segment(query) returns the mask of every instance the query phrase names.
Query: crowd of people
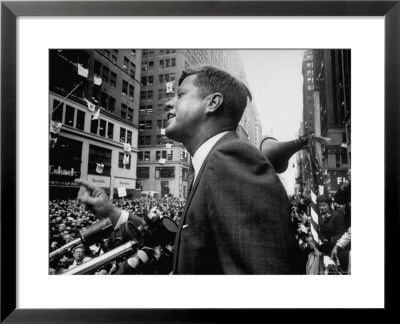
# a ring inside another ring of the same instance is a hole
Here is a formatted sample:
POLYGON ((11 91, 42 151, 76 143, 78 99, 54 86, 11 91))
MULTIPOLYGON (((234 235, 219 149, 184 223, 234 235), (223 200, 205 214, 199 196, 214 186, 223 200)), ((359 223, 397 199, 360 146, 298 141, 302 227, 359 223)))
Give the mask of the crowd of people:
MULTIPOLYGON (((50 253, 53 253, 67 244, 75 240, 81 240, 80 234, 85 232, 89 227, 98 221, 90 210, 85 210, 78 200, 74 199, 64 200, 50 200, 49 207, 50 224, 49 229, 49 239, 50 253)), ((156 229, 142 228, 141 235, 146 238, 143 243, 149 245, 144 247, 147 259, 150 255, 150 260, 146 259, 146 266, 136 267, 128 267, 124 273, 135 273, 166 274, 170 272, 172 268, 173 243, 170 238, 167 242, 164 236, 159 235, 156 229)), ((113 248, 112 235, 88 247, 79 242, 70 249, 57 254, 50 260, 49 270, 50 274, 61 274, 106 252, 113 248)), ((113 203, 120 208, 142 218, 146 217, 149 211, 155 206, 160 213, 162 218, 167 217, 175 224, 178 224, 184 205, 182 201, 172 197, 158 199, 148 196, 132 199, 127 199, 121 198, 113 200, 113 203)), ((98 270, 95 274, 112 274, 118 271, 118 262, 114 262, 98 270)))
MULTIPOLYGON (((297 259, 300 267, 305 274, 351 274, 351 217, 350 172, 347 180, 332 198, 324 194, 316 198, 318 221, 317 233, 319 242, 316 242, 315 235, 312 230, 311 203, 311 197, 299 193, 289 197, 291 222, 292 226, 291 231, 297 242, 301 257, 297 259)), ((144 238, 142 251, 147 255, 136 253, 135 265, 125 263, 119 267, 118 260, 98 269, 94 274, 168 274, 172 270, 173 248, 173 235, 167 240, 163 239, 156 230, 147 227, 140 230, 144 238)), ((85 230, 98 221, 90 210, 85 210, 78 200, 51 200, 49 207, 50 215, 49 238, 50 254, 74 240, 80 239, 85 230)), ((159 199, 148 196, 133 199, 115 198, 112 203, 119 208, 137 216, 145 219, 151 209, 156 208, 161 214, 161 218, 168 217, 174 224, 178 224, 184 207, 185 202, 173 197, 159 199)), ((86 246, 80 243, 50 259, 50 274, 61 274, 102 254, 115 247, 110 241, 113 237, 108 237, 90 246, 86 246)))
POLYGON ((294 195, 289 198, 291 206, 291 217, 293 228, 293 233, 297 241, 299 249, 303 252, 304 269, 306 274, 351 274, 351 216, 350 173, 349 171, 348 179, 331 198, 328 194, 317 197, 315 204, 317 209, 318 221, 312 224, 311 209, 311 198, 304 195, 294 195))

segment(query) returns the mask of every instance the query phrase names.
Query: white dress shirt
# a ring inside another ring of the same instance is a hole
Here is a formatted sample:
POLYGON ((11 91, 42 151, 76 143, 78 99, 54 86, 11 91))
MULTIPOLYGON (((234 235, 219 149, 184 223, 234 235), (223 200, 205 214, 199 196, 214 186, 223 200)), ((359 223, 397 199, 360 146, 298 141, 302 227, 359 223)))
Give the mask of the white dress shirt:
POLYGON ((194 183, 199 172, 204 162, 204 161, 211 150, 218 141, 222 137, 230 131, 226 131, 221 133, 220 133, 212 137, 202 144, 197 150, 195 154, 192 158, 192 162, 195 172, 195 176, 193 182, 194 183))

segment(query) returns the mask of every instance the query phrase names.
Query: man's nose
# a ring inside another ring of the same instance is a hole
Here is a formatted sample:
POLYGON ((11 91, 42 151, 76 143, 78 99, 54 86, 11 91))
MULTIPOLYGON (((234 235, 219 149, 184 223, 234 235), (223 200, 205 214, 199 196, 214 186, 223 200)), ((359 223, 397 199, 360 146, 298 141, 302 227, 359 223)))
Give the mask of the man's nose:
POLYGON ((173 98, 164 104, 165 109, 168 109, 168 111, 172 110, 174 107, 177 100, 176 97, 173 97, 173 98))

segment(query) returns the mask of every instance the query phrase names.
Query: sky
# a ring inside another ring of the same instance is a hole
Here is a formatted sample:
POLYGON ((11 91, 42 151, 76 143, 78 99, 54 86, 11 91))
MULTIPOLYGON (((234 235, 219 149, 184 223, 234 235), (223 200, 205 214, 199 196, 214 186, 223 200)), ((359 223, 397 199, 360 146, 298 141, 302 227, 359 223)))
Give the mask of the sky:
MULTIPOLYGON (((256 106, 262 126, 262 134, 274 137, 279 141, 288 141, 293 140, 298 137, 298 132, 302 118, 303 102, 303 94, 302 89, 303 85, 302 66, 302 62, 304 50, 240 50, 239 54, 242 59, 244 69, 246 73, 248 83, 253 96, 253 101, 256 106)), ((289 194, 293 194, 295 173, 293 166, 295 162, 295 155, 290 159, 288 170, 281 175, 282 182, 289 194)))

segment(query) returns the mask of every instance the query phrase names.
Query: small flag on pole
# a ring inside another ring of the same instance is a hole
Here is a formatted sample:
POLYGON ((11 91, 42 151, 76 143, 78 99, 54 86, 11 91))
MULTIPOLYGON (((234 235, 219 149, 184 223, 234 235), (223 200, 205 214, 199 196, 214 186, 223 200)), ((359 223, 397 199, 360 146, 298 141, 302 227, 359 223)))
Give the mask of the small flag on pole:
POLYGON ((87 78, 88 76, 88 71, 89 73, 88 69, 85 68, 81 65, 83 64, 79 64, 77 65, 78 69, 78 74, 82 76, 87 78))
POLYGON ((104 169, 104 164, 100 163, 95 163, 97 164, 96 171, 98 173, 102 174, 104 169))
POLYGON ((87 104, 87 108, 88 106, 89 111, 93 112, 95 111, 95 107, 96 107, 93 103, 89 101, 85 98, 84 99, 87 104))
POLYGON ((125 154, 123 160, 123 165, 128 165, 129 163, 129 159, 130 155, 129 154, 125 154))
POLYGON ((53 121, 52 119, 50 122, 50 133, 59 134, 62 127, 62 123, 53 121))
POLYGON ((170 81, 172 82, 167 82, 166 85, 166 93, 172 93, 173 91, 173 87, 174 81, 170 81))
POLYGON ((165 135, 165 129, 161 129, 161 131, 160 129, 161 135, 165 135))
POLYGON ((92 118, 92 120, 96 120, 99 119, 100 113, 101 108, 99 106, 99 108, 95 114, 92 118))
POLYGON ((100 77, 94 76, 94 84, 100 86, 102 83, 102 78, 100 77))
POLYGON ((165 158, 161 158, 159 161, 160 164, 164 165, 166 161, 166 159, 165 158))
POLYGON ((124 151, 127 152, 131 152, 131 145, 128 143, 124 143, 124 151))

